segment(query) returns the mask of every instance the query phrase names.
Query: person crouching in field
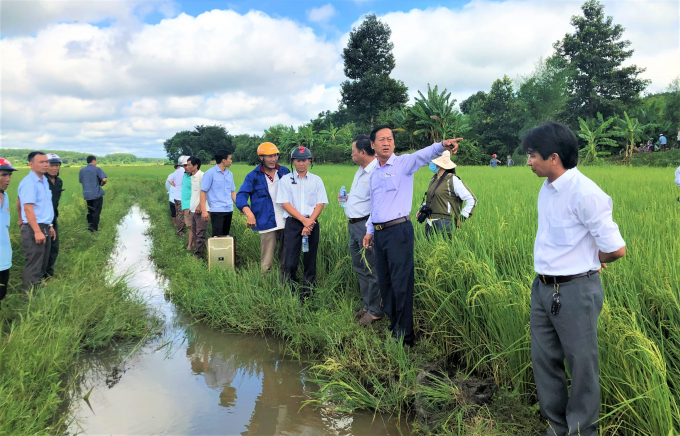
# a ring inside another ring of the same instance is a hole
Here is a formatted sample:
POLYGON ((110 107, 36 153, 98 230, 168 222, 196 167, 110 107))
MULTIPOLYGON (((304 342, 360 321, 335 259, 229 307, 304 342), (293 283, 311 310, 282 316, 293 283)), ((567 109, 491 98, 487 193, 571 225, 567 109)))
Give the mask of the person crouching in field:
POLYGON ((455 173, 456 164, 450 160, 450 151, 444 151, 441 156, 432 160, 429 169, 436 173, 432 178, 425 195, 425 208, 421 208, 417 215, 419 223, 426 219, 425 235, 429 240, 434 233, 446 236, 450 239, 453 227, 459 228, 462 222, 471 216, 477 203, 477 199, 461 179, 455 173), (421 214, 427 215, 422 218, 421 214))
POLYGON ((285 220, 284 235, 285 258, 284 267, 284 279, 298 283, 296 278, 299 262, 300 252, 303 251, 304 280, 301 295, 303 299, 310 296, 315 285, 317 255, 320 232, 318 218, 328 201, 323 181, 317 176, 307 171, 312 161, 312 154, 310 150, 301 146, 295 148, 290 156, 295 169, 292 173, 285 175, 280 181, 276 203, 283 207, 285 220))
MULTIPOLYGON (((202 211, 200 201, 201 186, 204 174, 200 169, 202 163, 200 159, 192 156, 187 160, 186 172, 190 174, 189 224, 190 228, 188 249, 193 251, 195 259, 201 259, 205 251, 206 245, 206 234, 208 225, 208 221, 202 218, 202 211)), ((207 213, 210 206, 206 205, 207 213)))
POLYGON ((529 154, 527 163, 538 177, 546 177, 538 196, 538 227, 534 248, 534 268, 537 274, 532 284, 530 322, 532 363, 541 414, 549 420, 548 436, 560 436, 567 435, 596 436, 600 405, 600 394, 597 325, 604 298, 600 274, 608 263, 625 256, 625 243, 616 224, 612 219, 612 199, 576 168, 578 157, 578 142, 574 133, 565 125, 553 122, 545 122, 527 133, 522 140, 522 147, 529 154), (565 357, 571 376, 571 387, 568 389, 564 363, 565 357))
POLYGON ((259 233, 261 242, 261 268, 263 272, 269 271, 272 265, 275 253, 278 253, 279 269, 283 272, 285 256, 284 241, 284 231, 285 223, 283 206, 276 203, 280 184, 283 177, 290 173, 289 169, 278 164, 279 158, 279 151, 275 144, 268 141, 259 145, 257 151, 258 157, 261 163, 247 175, 236 196, 236 207, 246 215, 247 227, 259 233))
POLYGON ((12 251, 9 232, 10 224, 10 219, 9 198, 7 192, 11 179, 12 173, 16 170, 7 159, 0 158, 0 305, 6 294, 8 289, 9 275, 12 262, 12 251))

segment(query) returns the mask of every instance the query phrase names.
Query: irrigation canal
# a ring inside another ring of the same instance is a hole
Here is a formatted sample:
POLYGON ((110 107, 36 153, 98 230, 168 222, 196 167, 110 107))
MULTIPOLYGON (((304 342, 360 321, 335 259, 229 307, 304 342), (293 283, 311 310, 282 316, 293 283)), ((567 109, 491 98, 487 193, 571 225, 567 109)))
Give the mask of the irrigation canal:
POLYGON ((252 335, 234 334, 214 330, 182 313, 165 295, 167 281, 157 273, 149 255, 150 240, 145 234, 148 224, 145 214, 135 205, 118 227, 118 242, 112 256, 115 274, 125 276, 129 285, 140 290, 150 305, 163 317, 165 325, 163 334, 138 346, 134 344, 120 344, 104 351, 87 355, 80 361, 81 375, 68 434, 121 434, 130 435, 181 434, 204 435, 217 434, 278 435, 409 435, 410 431, 405 420, 397 427, 396 418, 368 413, 341 414, 301 405, 318 386, 306 380, 305 365, 282 357, 282 344, 275 340, 252 335), (81 399, 91 390, 88 401, 81 399))

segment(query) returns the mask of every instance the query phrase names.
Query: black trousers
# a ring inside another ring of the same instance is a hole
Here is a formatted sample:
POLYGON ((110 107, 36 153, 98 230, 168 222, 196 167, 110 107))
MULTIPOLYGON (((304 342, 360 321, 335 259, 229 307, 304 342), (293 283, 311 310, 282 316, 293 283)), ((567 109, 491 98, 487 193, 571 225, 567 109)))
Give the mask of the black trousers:
POLYGON ((374 251, 376 271, 385 314, 390 318, 389 328, 395 338, 403 337, 405 344, 413 345, 415 338, 413 324, 414 267, 414 233, 411 221, 406 222, 374 232, 374 251))
MULTIPOLYGON (((289 217, 286 221, 284 229, 284 238, 285 260, 283 270, 284 278, 295 283, 300 283, 297 279, 297 274, 302 246, 302 231, 304 227, 302 223, 295 218, 289 217)), ((302 254, 303 262, 304 276, 302 296, 309 296, 315 284, 317 260, 317 256, 320 232, 320 226, 318 220, 309 237, 309 251, 302 254)))
POLYGON ((212 237, 225 236, 229 236, 230 229, 232 220, 233 212, 210 212, 210 218, 212 226, 212 237))
POLYGON ((87 214, 88 230, 92 232, 98 231, 99 222, 102 209, 103 205, 103 196, 93 200, 87 200, 87 206, 88 212, 87 214))
POLYGON ((9 278, 9 274, 10 270, 6 269, 7 270, 0 271, 0 301, 2 301, 6 295, 7 294, 9 278))
POLYGON ((56 239, 51 241, 51 244, 49 256, 46 272, 46 277, 52 277, 54 274, 54 266, 59 253, 59 244, 60 240, 59 235, 57 218, 55 217, 53 223, 53 227, 56 235, 56 239))

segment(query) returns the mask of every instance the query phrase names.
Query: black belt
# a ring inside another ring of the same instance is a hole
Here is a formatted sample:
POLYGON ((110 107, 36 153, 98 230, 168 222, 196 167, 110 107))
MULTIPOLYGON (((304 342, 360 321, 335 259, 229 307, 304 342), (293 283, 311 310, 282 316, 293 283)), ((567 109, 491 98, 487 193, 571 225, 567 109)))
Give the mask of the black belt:
POLYGON ((369 217, 371 215, 359 218, 349 218, 348 220, 350 224, 354 224, 359 222, 366 221, 369 217))
POLYGON ((538 274, 539 280, 544 284, 548 285, 565 283, 577 278, 584 277, 588 277, 599 272, 595 271, 590 271, 588 272, 574 275, 566 276, 554 276, 538 274))
POLYGON ((374 229, 377 231, 383 230, 390 227, 403 223, 407 221, 410 221, 410 216, 405 216, 407 217, 401 217, 387 222, 381 223, 374 223, 374 229))

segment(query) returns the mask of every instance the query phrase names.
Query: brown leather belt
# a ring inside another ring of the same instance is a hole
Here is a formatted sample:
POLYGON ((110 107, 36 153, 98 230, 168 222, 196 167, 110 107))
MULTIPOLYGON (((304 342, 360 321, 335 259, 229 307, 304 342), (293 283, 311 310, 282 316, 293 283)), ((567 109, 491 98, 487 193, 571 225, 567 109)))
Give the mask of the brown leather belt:
POLYGON ((348 220, 350 224, 354 224, 360 222, 365 221, 370 217, 368 216, 364 216, 366 217, 356 218, 349 218, 348 220))
POLYGON ((405 222, 410 221, 410 216, 405 216, 407 217, 401 217, 387 222, 381 223, 374 223, 374 228, 376 231, 380 231, 385 229, 405 222))
POLYGON ((595 271, 590 271, 588 272, 574 275, 566 276, 554 276, 538 274, 539 280, 544 284, 548 285, 565 283, 577 278, 584 277, 588 277, 599 272, 595 271))

